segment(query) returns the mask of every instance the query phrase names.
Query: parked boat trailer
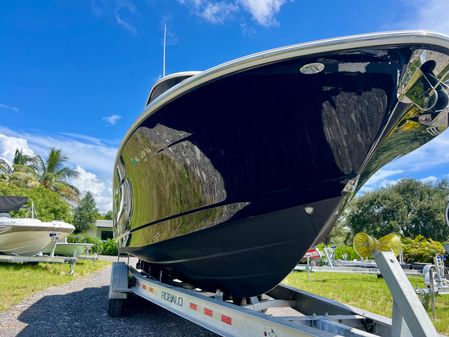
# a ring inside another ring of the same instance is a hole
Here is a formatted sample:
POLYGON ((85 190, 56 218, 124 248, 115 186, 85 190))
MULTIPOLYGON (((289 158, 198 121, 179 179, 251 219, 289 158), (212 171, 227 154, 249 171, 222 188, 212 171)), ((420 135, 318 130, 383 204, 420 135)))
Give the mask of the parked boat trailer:
POLYGON ((72 275, 74 274, 75 266, 77 258, 72 257, 54 256, 55 257, 49 256, 27 256, 5 255, 0 255, 0 262, 17 263, 26 263, 30 264, 39 263, 65 263, 69 264, 70 268, 69 274, 72 275))
POLYGON ((188 289, 180 282, 163 283, 135 269, 124 262, 115 262, 112 267, 108 313, 114 317, 121 316, 123 305, 128 293, 133 293, 205 328, 222 336, 234 336, 289 337, 308 336, 325 337, 336 336, 359 337, 379 336, 400 337, 436 337, 440 337, 393 253, 389 252, 378 252, 375 257, 378 266, 393 296, 393 318, 391 319, 375 314, 304 291, 280 284, 260 298, 254 297, 246 305, 237 305, 224 300, 222 292, 218 291, 214 294, 188 289), (263 313, 267 308, 287 307, 296 310, 296 316, 273 316, 263 313))

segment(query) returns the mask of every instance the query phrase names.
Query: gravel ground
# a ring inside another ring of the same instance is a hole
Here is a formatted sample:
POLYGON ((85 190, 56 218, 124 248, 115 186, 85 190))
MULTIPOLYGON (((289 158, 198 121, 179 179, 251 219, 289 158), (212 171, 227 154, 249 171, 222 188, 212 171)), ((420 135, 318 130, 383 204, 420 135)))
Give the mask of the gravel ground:
POLYGON ((170 337, 185 336, 193 336, 212 337, 216 335, 136 296, 132 296, 127 303, 124 310, 124 317, 118 318, 110 318, 107 314, 107 298, 111 267, 58 287, 53 287, 38 293, 7 311, 0 314, 0 336, 5 337, 22 336, 20 337, 43 336, 47 337, 56 336, 62 336, 66 337, 75 336, 79 337, 88 336, 131 336, 135 337, 144 336, 170 337))

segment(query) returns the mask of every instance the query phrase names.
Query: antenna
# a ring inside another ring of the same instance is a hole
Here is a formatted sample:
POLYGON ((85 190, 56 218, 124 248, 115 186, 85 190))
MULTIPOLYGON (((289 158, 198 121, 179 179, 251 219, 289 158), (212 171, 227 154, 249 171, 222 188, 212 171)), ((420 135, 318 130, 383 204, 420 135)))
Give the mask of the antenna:
POLYGON ((164 24, 164 28, 163 45, 163 72, 162 77, 165 77, 166 72, 165 67, 166 69, 166 24, 164 24))

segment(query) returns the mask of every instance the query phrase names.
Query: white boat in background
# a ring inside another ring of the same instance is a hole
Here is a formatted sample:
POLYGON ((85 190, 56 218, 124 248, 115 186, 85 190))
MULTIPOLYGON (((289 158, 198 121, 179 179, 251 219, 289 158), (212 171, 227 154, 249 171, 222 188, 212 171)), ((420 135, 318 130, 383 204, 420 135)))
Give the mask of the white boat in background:
POLYGON ((67 238, 65 238, 57 242, 55 246, 51 244, 43 249, 42 251, 44 254, 60 256, 77 257, 87 251, 86 256, 95 244, 88 243, 73 243, 67 242, 67 238))
POLYGON ((0 226, 0 254, 32 256, 38 254, 45 247, 49 245, 52 241, 63 239, 73 232, 76 227, 66 222, 57 220, 49 222, 43 222, 34 218, 11 218, 7 212, 18 209, 26 203, 27 198, 19 197, 0 196, 0 226))

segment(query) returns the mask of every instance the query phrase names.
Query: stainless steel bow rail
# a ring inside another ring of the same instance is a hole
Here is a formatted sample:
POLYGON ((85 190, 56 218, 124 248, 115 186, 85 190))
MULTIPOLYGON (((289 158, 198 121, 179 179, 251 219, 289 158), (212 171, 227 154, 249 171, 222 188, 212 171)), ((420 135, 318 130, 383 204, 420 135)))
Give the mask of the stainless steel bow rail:
POLYGON ((236 305, 223 299, 223 293, 218 291, 214 294, 188 289, 180 282, 163 283, 140 272, 123 262, 115 262, 112 267, 108 314, 114 317, 121 315, 123 305, 129 293, 133 293, 201 326, 222 336, 281 337, 313 336, 320 337, 340 336, 353 337, 383 336, 394 337, 440 337, 395 256, 390 252, 378 252, 374 258, 393 296, 393 320, 304 291, 280 284, 260 298, 250 298, 247 304, 236 305), (274 316, 264 312, 268 309, 286 311, 286 316, 274 316), (287 310, 273 308, 288 308, 287 310))

